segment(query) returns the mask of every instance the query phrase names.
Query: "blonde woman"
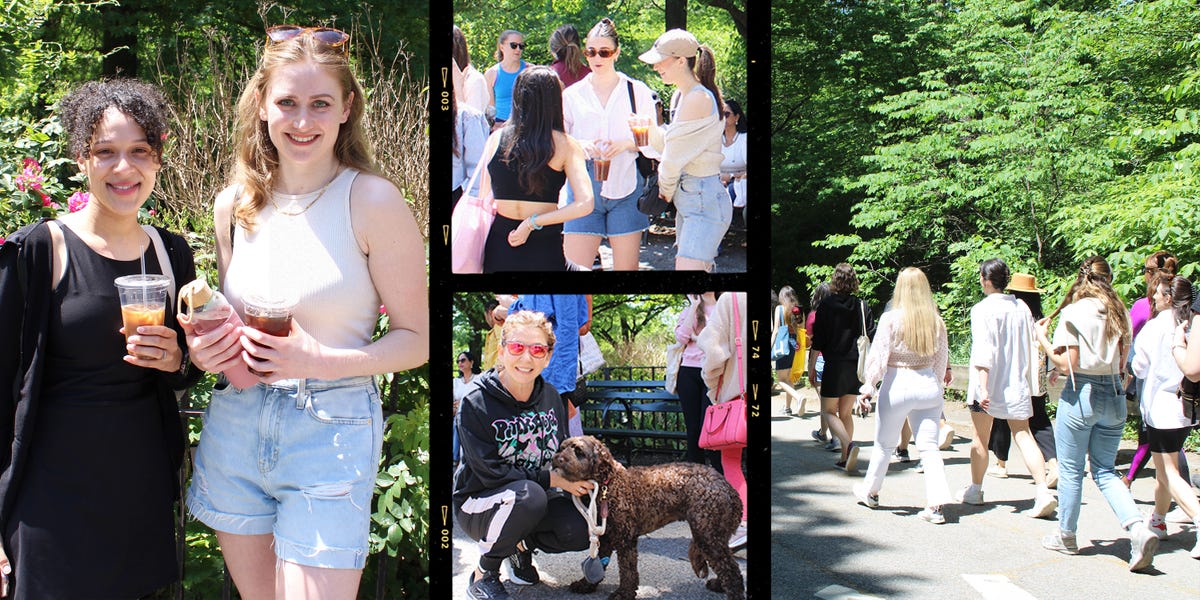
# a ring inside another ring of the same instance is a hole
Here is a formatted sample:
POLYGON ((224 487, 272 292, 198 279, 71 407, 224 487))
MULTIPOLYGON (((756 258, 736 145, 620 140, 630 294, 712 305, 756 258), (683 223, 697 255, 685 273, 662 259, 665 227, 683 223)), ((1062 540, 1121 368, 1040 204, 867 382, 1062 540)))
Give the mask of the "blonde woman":
POLYGON ((1036 336, 1055 368, 1068 377, 1057 408, 1055 429, 1056 447, 1060 468, 1059 492, 1060 500, 1058 527, 1041 541, 1045 548, 1069 554, 1078 553, 1077 530, 1085 462, 1110 507, 1131 537, 1130 571, 1151 567, 1158 539, 1143 521, 1143 516, 1115 470, 1114 464, 1126 417, 1126 405, 1122 388, 1122 370, 1130 347, 1131 325, 1124 304, 1111 287, 1112 271, 1104 258, 1093 256, 1084 261, 1059 307, 1050 315, 1036 323, 1036 336), (1062 314, 1052 341, 1047 335, 1051 320, 1062 314))
POLYGON ((778 296, 779 303, 775 308, 772 324, 771 340, 773 344, 782 329, 787 331, 786 335, 788 339, 788 353, 775 361, 776 380, 785 393, 785 402, 784 415, 793 416, 792 405, 793 398, 798 398, 801 403, 799 412, 803 413, 804 401, 792 386, 791 373, 797 347, 797 329, 802 326, 803 318, 799 306, 799 302, 795 292, 789 285, 780 289, 778 296))
POLYGON ((935 303, 925 274, 917 268, 908 267, 898 276, 890 310, 880 317, 871 351, 868 356, 864 382, 860 390, 859 405, 863 408, 873 397, 878 399, 874 449, 864 480, 852 488, 860 502, 871 508, 879 506, 879 493, 904 424, 910 418, 916 429, 916 444, 923 462, 926 487, 926 508, 917 515, 934 524, 946 523, 941 507, 951 500, 938 443, 940 417, 944 403, 944 386, 951 381, 946 328, 935 303))

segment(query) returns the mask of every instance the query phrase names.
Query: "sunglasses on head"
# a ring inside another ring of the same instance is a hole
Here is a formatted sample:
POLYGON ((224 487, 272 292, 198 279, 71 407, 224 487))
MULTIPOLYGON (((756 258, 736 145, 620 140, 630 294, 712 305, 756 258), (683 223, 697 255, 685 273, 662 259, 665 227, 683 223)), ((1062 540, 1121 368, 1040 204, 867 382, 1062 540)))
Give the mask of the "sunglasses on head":
POLYGON ((507 341, 502 343, 510 355, 519 356, 527 350, 532 358, 544 358, 547 354, 549 350, 549 346, 545 344, 528 344, 520 342, 511 341, 507 341))
POLYGON ((597 56, 607 59, 615 55, 617 51, 615 49, 603 48, 596 49, 596 48, 589 47, 584 50, 584 55, 589 58, 597 56))
POLYGON ((295 25, 275 25, 266 30, 268 45, 279 43, 299 37, 306 34, 310 35, 318 41, 333 48, 340 49, 344 54, 348 54, 348 43, 350 35, 337 29, 325 27, 306 27, 295 25))
POLYGON ((508 44, 511 49, 515 50, 520 49, 522 50, 527 46, 523 43, 513 42, 509 42, 508 44))

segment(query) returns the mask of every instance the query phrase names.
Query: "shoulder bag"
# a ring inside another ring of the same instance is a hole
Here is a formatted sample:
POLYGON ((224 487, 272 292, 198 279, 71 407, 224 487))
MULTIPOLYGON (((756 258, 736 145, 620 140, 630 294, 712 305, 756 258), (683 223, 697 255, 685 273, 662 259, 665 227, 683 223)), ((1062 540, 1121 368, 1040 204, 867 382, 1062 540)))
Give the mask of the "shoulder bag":
MULTIPOLYGON (((741 331, 740 313, 736 296, 733 297, 736 359, 739 382, 739 396, 728 401, 711 405, 707 408, 700 437, 699 444, 701 448, 718 451, 742 449, 746 447, 748 438, 747 429, 745 382, 742 361, 743 353, 741 331)), ((722 385, 718 384, 718 393, 722 385)))
MULTIPOLYGON (((657 171, 658 161, 647 157, 639 151, 636 161, 637 172, 642 175, 644 182, 639 196, 637 200, 637 207, 639 211, 651 217, 657 217, 670 211, 674 207, 659 196, 658 175, 657 171)), ((630 102, 631 110, 636 115, 636 102, 633 89, 632 81, 627 81, 627 90, 630 102)))
POLYGON ((493 194, 490 189, 486 196, 473 196, 466 193, 473 188, 476 180, 488 161, 481 161, 464 189, 464 193, 455 207, 452 215, 451 228, 452 273, 482 273, 484 247, 496 213, 493 194))
POLYGON ((867 359, 871 346, 871 341, 867 334, 865 318, 865 301, 860 300, 860 305, 861 333, 856 342, 858 352, 857 371, 858 381, 865 382, 865 372, 867 359))
POLYGON ((1200 382, 1194 382, 1184 376, 1181 381, 1176 395, 1180 398, 1182 405, 1182 410, 1185 418, 1189 420, 1192 427, 1200 426, 1200 382))

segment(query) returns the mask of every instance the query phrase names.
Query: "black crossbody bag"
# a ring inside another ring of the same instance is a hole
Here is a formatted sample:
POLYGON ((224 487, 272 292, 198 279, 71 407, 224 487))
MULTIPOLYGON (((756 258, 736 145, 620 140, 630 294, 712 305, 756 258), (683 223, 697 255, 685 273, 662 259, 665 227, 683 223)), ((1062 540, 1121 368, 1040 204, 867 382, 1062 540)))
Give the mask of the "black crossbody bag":
MULTIPOLYGON (((637 207, 639 211, 651 217, 657 217, 671 210, 673 206, 660 197, 659 192, 657 167, 658 161, 646 157, 639 151, 636 160, 636 168, 645 180, 642 189, 637 201, 637 207)), ((636 115, 636 102, 631 81, 627 81, 627 90, 632 112, 636 115)))

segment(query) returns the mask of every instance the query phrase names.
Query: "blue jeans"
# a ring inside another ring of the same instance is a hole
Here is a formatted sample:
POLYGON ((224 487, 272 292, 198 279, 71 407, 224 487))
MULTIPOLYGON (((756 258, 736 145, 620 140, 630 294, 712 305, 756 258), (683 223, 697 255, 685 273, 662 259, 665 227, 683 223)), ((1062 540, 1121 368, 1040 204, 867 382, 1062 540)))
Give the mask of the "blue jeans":
POLYGON ((1108 503, 1124 528, 1140 520, 1142 516, 1131 495, 1116 473, 1114 465, 1126 415, 1126 405, 1118 375, 1086 375, 1075 373, 1073 386, 1069 378, 1059 401, 1055 426, 1056 451, 1059 463, 1060 480, 1058 485, 1059 499, 1059 530, 1072 534, 1076 532, 1080 507, 1085 458, 1090 458, 1092 475, 1108 503))

